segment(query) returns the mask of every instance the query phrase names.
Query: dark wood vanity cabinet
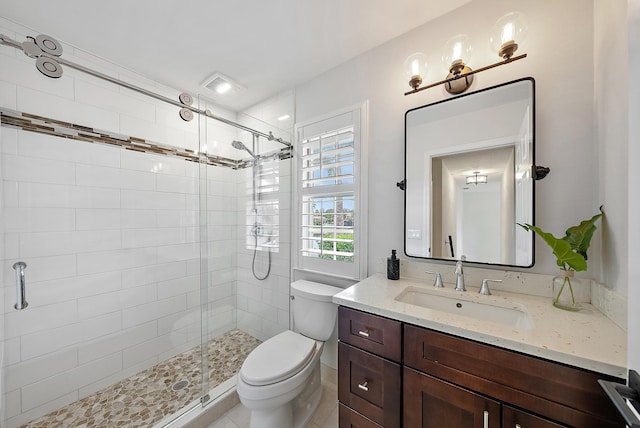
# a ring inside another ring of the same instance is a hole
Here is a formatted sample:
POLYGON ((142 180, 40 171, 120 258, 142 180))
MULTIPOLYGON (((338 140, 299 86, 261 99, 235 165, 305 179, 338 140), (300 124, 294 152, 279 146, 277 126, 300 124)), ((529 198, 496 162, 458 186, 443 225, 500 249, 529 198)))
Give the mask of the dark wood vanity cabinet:
POLYGON ((625 427, 596 380, 603 379, 624 383, 621 379, 599 374, 416 326, 340 306, 339 315, 339 338, 338 387, 340 428, 406 427, 487 428, 556 428, 560 427, 593 428, 625 427))

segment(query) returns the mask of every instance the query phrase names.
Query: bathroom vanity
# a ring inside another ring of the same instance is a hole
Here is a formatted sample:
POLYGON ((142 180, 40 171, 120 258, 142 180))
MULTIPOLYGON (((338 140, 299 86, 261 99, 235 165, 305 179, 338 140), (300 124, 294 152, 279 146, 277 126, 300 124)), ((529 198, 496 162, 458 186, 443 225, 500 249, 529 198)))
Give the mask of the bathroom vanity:
POLYGON ((427 284, 412 280, 389 281, 382 275, 375 275, 334 296, 334 302, 339 304, 339 337, 338 388, 340 427, 564 427, 624 427, 597 381, 602 378, 622 382, 626 372, 626 336, 623 330, 589 305, 580 313, 568 313, 552 307, 549 299, 499 291, 490 296, 480 296, 472 286, 465 292, 455 292, 452 288, 436 289, 427 284))

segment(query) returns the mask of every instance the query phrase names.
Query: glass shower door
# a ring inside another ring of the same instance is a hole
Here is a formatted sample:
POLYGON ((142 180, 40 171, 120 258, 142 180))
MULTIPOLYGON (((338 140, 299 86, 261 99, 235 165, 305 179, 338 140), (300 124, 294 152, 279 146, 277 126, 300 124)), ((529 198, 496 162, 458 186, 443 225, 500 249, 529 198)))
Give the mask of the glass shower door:
POLYGON ((3 310, 3 426, 113 426, 126 421, 126 426, 151 426, 201 398, 201 345, 202 324, 200 279, 201 269, 198 164, 169 152, 128 150, 122 140, 83 141, 69 137, 74 128, 52 121, 46 133, 3 126, 0 135, 2 147, 2 229, 6 251, 2 254, 3 310), (16 262, 24 262, 27 307, 16 311, 16 262))

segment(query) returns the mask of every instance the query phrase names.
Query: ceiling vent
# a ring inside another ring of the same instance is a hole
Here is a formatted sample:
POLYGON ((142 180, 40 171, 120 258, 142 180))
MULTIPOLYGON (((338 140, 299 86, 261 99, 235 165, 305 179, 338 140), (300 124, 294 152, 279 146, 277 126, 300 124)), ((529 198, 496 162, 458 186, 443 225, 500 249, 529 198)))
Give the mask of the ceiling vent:
POLYGON ((219 72, 215 72, 214 74, 204 81, 203 86, 218 95, 223 95, 237 93, 245 89, 246 88, 236 82, 232 79, 219 72))

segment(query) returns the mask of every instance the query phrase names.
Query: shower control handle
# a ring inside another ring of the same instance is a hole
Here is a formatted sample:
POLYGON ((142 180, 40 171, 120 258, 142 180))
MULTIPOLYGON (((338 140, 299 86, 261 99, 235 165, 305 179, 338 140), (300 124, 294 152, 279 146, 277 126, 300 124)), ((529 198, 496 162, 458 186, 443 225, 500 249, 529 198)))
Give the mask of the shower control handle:
POLYGON ((28 306, 28 302, 26 300, 25 277, 24 269, 27 267, 26 262, 18 261, 12 266, 16 273, 16 303, 13 307, 17 310, 23 310, 28 306))

